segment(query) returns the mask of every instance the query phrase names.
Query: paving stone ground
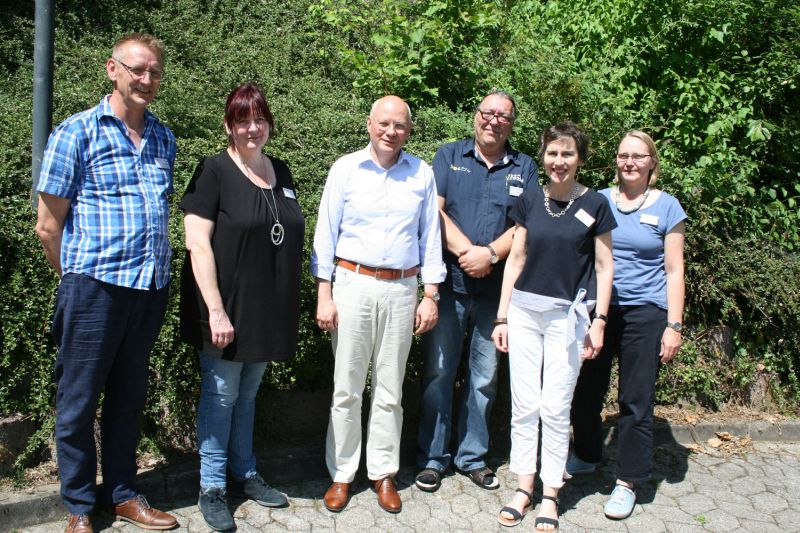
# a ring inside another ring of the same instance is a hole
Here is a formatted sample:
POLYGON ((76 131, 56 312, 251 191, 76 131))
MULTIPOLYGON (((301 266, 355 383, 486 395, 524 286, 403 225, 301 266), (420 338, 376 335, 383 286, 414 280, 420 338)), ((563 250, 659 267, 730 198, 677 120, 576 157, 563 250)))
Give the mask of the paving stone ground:
MULTIPOLYGON (((638 490, 638 502, 632 515, 624 521, 613 521, 604 517, 602 509, 614 482, 613 465, 606 465, 597 474, 574 477, 561 491, 561 531, 689 532, 694 531, 732 532, 783 532, 800 531, 800 442, 756 442, 739 456, 719 457, 691 453, 678 443, 656 447, 654 480, 638 490)), ((371 533, 507 532, 514 530, 497 525, 496 514, 511 497, 516 483, 506 464, 498 468, 501 489, 486 492, 459 474, 445 476, 440 491, 426 494, 413 485, 415 470, 406 467, 397 475, 404 509, 396 516, 383 511, 378 505, 374 494, 363 481, 356 484, 354 495, 344 512, 334 514, 324 508, 321 498, 330 481, 326 479, 277 485, 292 500, 289 508, 274 510, 261 507, 253 502, 229 501, 240 533, 256 532, 371 533)), ((154 500, 153 505, 174 513, 181 523, 176 532, 200 532, 208 530, 196 506, 196 499, 154 500)), ((94 518, 95 531, 130 533, 143 531, 129 524, 94 518)), ((29 533, 60 533, 66 524, 62 521, 14 530, 29 533)), ((537 496, 536 507, 515 530, 531 532, 539 501, 537 496)))

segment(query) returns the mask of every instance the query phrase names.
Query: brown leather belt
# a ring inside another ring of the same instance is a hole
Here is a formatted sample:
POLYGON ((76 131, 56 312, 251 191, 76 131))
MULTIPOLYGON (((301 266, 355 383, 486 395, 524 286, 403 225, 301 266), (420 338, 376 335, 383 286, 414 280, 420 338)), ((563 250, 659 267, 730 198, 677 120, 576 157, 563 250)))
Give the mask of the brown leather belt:
POLYGON ((352 262, 344 259, 338 258, 337 265, 343 268, 357 273, 384 280, 393 280, 416 276, 419 272, 419 267, 414 267, 407 269, 401 269, 377 268, 352 262))

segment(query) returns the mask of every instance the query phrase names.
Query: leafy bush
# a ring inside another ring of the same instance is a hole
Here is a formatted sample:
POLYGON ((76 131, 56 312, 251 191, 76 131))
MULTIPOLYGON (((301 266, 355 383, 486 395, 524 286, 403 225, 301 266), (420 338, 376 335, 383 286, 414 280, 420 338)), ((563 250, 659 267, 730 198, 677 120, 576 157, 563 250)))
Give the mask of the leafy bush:
MULTIPOLYGON (((200 158, 221 150, 226 143, 221 127, 224 98, 235 84, 254 79, 264 87, 276 116, 278 133, 266 150, 290 163, 307 225, 305 253, 308 258, 318 202, 330 164, 341 155, 365 146, 364 119, 373 98, 395 92, 413 103, 415 128, 407 149, 429 161, 440 144, 471 134, 473 105, 494 85, 515 94, 520 112, 512 141, 521 150, 536 154, 539 132, 549 123, 568 118, 580 122, 593 137, 593 151, 580 179, 597 188, 611 182, 614 152, 622 132, 634 127, 648 129, 661 145, 663 170, 662 187, 678 197, 688 212, 686 344, 678 362, 663 373, 659 401, 698 400, 714 406, 736 397, 760 367, 779 377, 778 396, 798 400, 800 274, 795 251, 799 248, 800 106, 800 5, 776 0, 492 0, 389 0, 382 2, 327 0, 240 3, 234 0, 145 0, 134 5, 118 0, 57 1, 54 123, 95 104, 110 88, 103 69, 112 42, 126 31, 151 31, 167 43, 166 76, 152 110, 177 133, 179 149, 175 175, 176 190, 180 195, 200 158), (733 357, 719 357, 707 333, 722 323, 734 329, 733 357)), ((54 391, 52 369, 55 353, 48 326, 57 281, 45 260, 34 233, 30 199, 33 3, 18 2, 7 7, 0 24, 0 165, 0 204, 3 214, 0 245, 0 413, 20 411, 36 417, 42 428, 32 447, 50 437, 54 391)), ((173 279, 171 307, 153 354, 146 432, 155 444, 190 447, 199 378, 195 354, 178 340, 177 279, 173 279)), ((314 325, 314 282, 308 274, 303 279, 299 353, 295 360, 270 366, 266 386, 279 389, 320 389, 329 386, 332 373, 330 342, 314 325)), ((179 272, 184 259, 182 225, 175 195, 170 232, 175 255, 172 272, 179 272)), ((416 350, 408 368, 412 379, 420 369, 416 350)))

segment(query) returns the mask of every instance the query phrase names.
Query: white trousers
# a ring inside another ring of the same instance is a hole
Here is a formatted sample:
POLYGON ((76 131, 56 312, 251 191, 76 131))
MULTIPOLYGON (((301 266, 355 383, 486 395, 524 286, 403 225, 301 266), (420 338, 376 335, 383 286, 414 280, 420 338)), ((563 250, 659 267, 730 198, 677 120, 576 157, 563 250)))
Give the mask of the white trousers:
POLYGON ((586 331, 581 332, 571 346, 567 346, 567 331, 568 319, 566 310, 538 312, 515 306, 512 300, 508 313, 508 329, 510 385, 512 400, 511 439, 512 443, 510 466, 511 471, 519 475, 536 474, 539 422, 541 417, 542 426, 541 477, 543 484, 555 488, 562 487, 569 442, 570 407, 581 364, 580 351, 586 331))
POLYGON ((396 280, 380 280, 337 267, 333 287, 333 297, 338 313, 338 329, 332 334, 332 345, 335 358, 334 387, 326 444, 326 462, 331 478, 336 482, 352 482, 359 465, 362 438, 361 421, 362 399, 370 362, 372 363, 371 388, 371 406, 367 432, 366 460, 368 477, 374 480, 396 474, 399 468, 399 453, 402 424, 402 387, 406 364, 412 340, 417 296, 417 282, 415 277, 396 280))

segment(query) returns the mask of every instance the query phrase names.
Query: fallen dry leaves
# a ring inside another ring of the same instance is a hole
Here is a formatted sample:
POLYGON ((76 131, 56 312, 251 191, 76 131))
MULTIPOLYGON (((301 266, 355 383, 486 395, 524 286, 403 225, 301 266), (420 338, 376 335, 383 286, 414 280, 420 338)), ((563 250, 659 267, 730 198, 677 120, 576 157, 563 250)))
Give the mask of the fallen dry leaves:
POLYGON ((686 446, 687 449, 694 453, 700 453, 708 455, 719 456, 725 457, 744 453, 752 447, 752 438, 749 436, 736 436, 726 431, 715 432, 716 436, 709 439, 704 443, 694 443, 686 446))

